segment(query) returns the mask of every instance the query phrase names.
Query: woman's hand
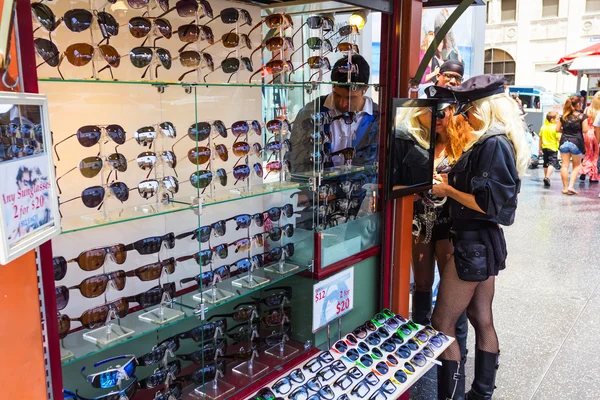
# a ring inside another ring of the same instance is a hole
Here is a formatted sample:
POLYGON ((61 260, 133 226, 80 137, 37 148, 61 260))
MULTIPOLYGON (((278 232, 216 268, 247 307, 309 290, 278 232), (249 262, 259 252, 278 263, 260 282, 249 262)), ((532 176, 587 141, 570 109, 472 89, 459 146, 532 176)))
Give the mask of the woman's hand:
POLYGON ((446 197, 450 197, 449 196, 452 190, 452 188, 447 182, 447 175, 445 175, 446 177, 446 182, 444 182, 437 184, 433 185, 431 190, 433 195, 440 198, 446 197))

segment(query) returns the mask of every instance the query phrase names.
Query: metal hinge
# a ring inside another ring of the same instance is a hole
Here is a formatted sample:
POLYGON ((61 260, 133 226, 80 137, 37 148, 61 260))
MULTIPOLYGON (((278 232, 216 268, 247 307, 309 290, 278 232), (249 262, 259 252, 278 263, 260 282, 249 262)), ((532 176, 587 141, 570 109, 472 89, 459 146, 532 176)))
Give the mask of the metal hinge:
POLYGON ((307 266, 310 271, 310 272, 314 272, 314 260, 310 260, 307 265, 307 266))

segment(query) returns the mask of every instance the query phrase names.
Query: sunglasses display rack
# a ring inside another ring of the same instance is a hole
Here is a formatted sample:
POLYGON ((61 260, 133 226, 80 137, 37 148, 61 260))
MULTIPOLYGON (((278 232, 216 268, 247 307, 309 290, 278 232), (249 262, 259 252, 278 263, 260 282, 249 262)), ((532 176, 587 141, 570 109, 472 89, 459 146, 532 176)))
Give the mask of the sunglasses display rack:
MULTIPOLYGON (((195 388, 194 391, 202 396, 202 398, 211 399, 216 399, 223 398, 235 390, 234 386, 220 379, 221 375, 218 370, 217 372, 212 380, 207 379, 207 382, 195 388)), ((215 333, 214 337, 212 340, 212 345, 216 349, 214 360, 208 360, 208 362, 217 364, 219 356, 223 357, 224 355, 219 348, 219 340, 221 340, 226 350, 227 346, 225 335, 226 334, 219 329, 215 333), (219 339, 219 335, 221 333, 223 339, 219 339)), ((203 343, 211 344, 210 338, 209 341, 203 343)))
POLYGON ((385 309, 372 320, 360 326, 333 345, 330 350, 322 352, 286 374, 275 379, 247 399, 256 400, 273 400, 280 398, 295 400, 311 398, 329 400, 371 399, 376 400, 397 399, 435 365, 439 363, 437 359, 454 340, 430 327, 425 327, 409 321, 400 326, 408 331, 398 328, 398 332, 390 326, 390 316, 394 315, 394 327, 399 327, 405 319, 385 309), (346 354, 351 351, 357 356, 346 354), (377 322, 377 316, 383 318, 377 322), (429 344, 432 339, 436 344, 429 344), (387 343, 384 350, 382 343, 387 343))
MULTIPOLYGON (((321 109, 321 102, 332 90, 331 75, 336 59, 357 54, 359 44, 370 61, 370 34, 347 23, 353 9, 339 2, 339 11, 320 14, 318 1, 307 14, 279 5, 258 7, 256 2, 199 0, 127 0, 115 3, 98 0, 74 0, 70 2, 32 2, 35 48, 41 92, 48 94, 61 191, 63 234, 52 241, 61 284, 74 296, 58 317, 65 398, 98 400, 122 398, 164 400, 203 399, 219 400, 245 398, 253 386, 313 353, 318 334, 311 331, 307 304, 313 282, 325 265, 317 265, 316 247, 330 234, 343 241, 347 234, 328 230, 359 218, 357 210, 371 201, 368 184, 376 186, 377 150, 365 157, 363 148, 378 143, 378 129, 370 129, 364 138, 355 141, 345 138, 361 116, 353 111, 337 112, 321 109), (116 385, 97 388, 80 379, 80 368, 116 358, 99 367, 121 373, 116 385), (354 182, 348 191, 336 190, 335 196, 319 198, 320 186, 354 182), (123 353, 135 358, 137 370, 124 372, 124 362, 123 353), (321 205, 331 209, 322 222, 317 218, 321 205), (292 285, 294 290, 295 321, 291 321, 292 285)), ((349 92, 358 88, 354 83, 336 82, 336 86, 349 92)), ((341 67, 351 76, 359 71, 351 61, 341 67)), ((363 86, 377 93, 378 83, 363 86)), ((374 204, 366 217, 377 217, 374 204)))
MULTIPOLYGON (((289 339, 286 327, 289 327, 289 323, 284 316, 278 326, 279 330, 280 342, 269 347, 265 352, 265 353, 282 360, 287 359, 298 353, 299 349, 288 345, 286 343, 289 339)), ((283 296, 279 295, 278 301, 280 302, 279 311, 282 315, 285 315, 285 306, 290 300, 292 292, 292 287, 286 287, 283 296)), ((263 301, 268 307, 271 303, 268 300, 263 299, 263 301)), ((276 288, 264 290, 266 292, 276 288)), ((269 300, 269 297, 265 298, 269 300)))

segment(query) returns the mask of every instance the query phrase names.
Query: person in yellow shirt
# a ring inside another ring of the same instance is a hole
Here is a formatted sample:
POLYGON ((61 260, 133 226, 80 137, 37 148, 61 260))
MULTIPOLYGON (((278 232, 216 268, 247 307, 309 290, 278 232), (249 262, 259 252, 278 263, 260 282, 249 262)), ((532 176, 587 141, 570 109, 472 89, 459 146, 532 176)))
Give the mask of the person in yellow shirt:
POLYGON ((555 169, 560 169, 560 166, 558 162, 558 153, 560 137, 560 133, 556 132, 556 125, 558 117, 558 113, 552 111, 547 114, 543 125, 540 130, 540 146, 543 156, 544 180, 544 186, 550 187, 550 177, 555 169))

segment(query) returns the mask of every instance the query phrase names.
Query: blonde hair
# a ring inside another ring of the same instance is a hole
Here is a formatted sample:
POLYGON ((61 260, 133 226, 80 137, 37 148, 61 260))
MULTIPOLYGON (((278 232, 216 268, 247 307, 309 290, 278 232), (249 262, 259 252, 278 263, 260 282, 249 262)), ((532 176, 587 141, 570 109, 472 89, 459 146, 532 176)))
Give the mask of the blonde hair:
POLYGON ((500 125, 513 145, 516 153, 516 167, 520 176, 524 176, 526 172, 531 155, 525 134, 526 130, 525 124, 514 105, 514 101, 505 94, 499 94, 494 96, 474 101, 473 104, 473 114, 481 123, 479 129, 474 129, 473 132, 474 137, 467 147, 471 147, 476 141, 493 127, 500 125))
POLYGON ((421 50, 426 51, 434 39, 435 37, 435 35, 433 31, 428 31, 430 32, 427 32, 423 39, 421 46, 421 50))
POLYGON ((408 133, 417 143, 421 147, 427 150, 430 148, 430 130, 421 125, 417 118, 431 110, 425 107, 409 107, 399 113, 396 118, 395 126, 402 126, 406 127, 408 133))
POLYGON ((587 113, 588 119, 592 121, 592 123, 594 122, 597 116, 600 111, 600 92, 599 90, 593 97, 591 104, 587 109, 587 113))

